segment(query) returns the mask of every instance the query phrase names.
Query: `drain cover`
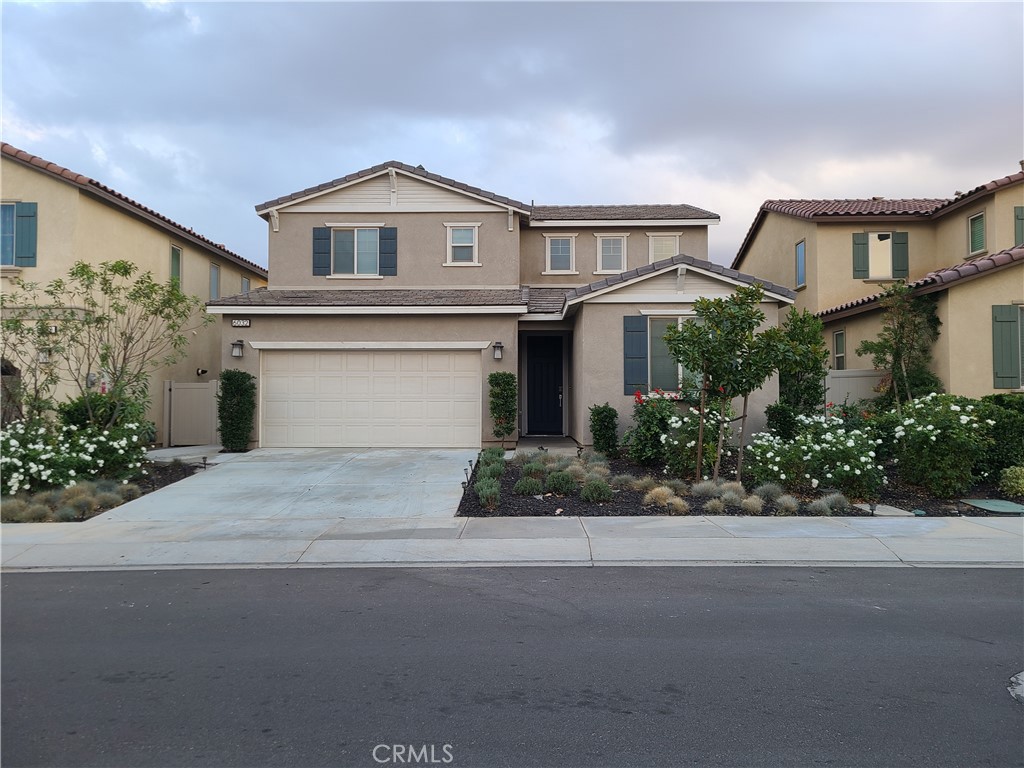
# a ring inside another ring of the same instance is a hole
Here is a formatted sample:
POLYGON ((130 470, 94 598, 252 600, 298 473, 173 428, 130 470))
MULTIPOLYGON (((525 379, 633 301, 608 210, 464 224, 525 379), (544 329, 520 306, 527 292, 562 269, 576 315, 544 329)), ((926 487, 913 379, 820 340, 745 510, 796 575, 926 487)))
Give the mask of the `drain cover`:
POLYGON ((1009 515, 1024 515, 1024 505, 1005 500, 995 499, 962 499, 961 503, 984 510, 992 514, 1009 515))

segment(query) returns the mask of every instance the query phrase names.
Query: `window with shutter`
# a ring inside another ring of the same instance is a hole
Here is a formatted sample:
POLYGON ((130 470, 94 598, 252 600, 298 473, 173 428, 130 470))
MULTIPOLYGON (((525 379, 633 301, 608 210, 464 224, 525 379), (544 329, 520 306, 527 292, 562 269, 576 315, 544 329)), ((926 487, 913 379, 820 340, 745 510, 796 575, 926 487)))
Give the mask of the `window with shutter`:
POLYGON ((1020 245, 1024 244, 1024 206, 1016 206, 1014 209, 1014 245, 1020 245))
POLYGON ((969 218, 969 251, 972 256, 986 251, 985 225, 985 218, 984 213, 979 213, 969 218))
POLYGON ((1021 365, 1024 341, 1021 334, 1023 309, 1016 305, 992 305, 993 358, 993 389, 1017 389, 1021 387, 1021 365))

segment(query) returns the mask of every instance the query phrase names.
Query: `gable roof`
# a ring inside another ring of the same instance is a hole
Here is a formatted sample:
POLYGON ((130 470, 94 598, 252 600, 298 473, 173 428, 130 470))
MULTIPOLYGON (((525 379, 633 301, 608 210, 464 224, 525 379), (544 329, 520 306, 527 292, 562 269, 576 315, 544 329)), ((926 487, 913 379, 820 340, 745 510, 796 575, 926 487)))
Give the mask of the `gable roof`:
POLYGON ((265 278, 269 275, 265 268, 229 250, 222 244, 217 243, 95 180, 3 142, 0 146, 0 155, 6 158, 66 182, 85 192, 173 234, 265 278))
POLYGON ((554 221, 658 221, 697 220, 712 220, 716 222, 721 218, 718 214, 686 204, 671 205, 665 204, 639 205, 572 205, 568 206, 554 205, 534 205, 530 212, 530 224, 554 221))
POLYGON ((530 206, 516 200, 436 174, 428 172, 421 166, 413 166, 397 161, 391 160, 297 192, 256 205, 256 212, 261 215, 268 213, 270 209, 308 197, 330 191, 357 181, 375 176, 392 169, 433 182, 476 197, 491 201, 499 205, 513 208, 525 213, 529 211, 530 206))
MULTIPOLYGON (((916 295, 922 295, 946 289, 952 284, 984 276, 989 273, 1024 263, 1024 245, 1017 245, 1012 248, 928 273, 920 279, 907 284, 916 295)), ((879 292, 820 311, 816 315, 823 319, 836 319, 872 310, 884 293, 879 292)))
POLYGON ((888 199, 881 197, 865 199, 785 199, 767 200, 762 204, 749 228, 731 265, 734 269, 740 265, 768 213, 778 213, 816 222, 869 220, 874 218, 900 220, 916 219, 925 220, 941 217, 1001 188, 1024 182, 1024 170, 992 181, 950 198, 926 198, 888 199))

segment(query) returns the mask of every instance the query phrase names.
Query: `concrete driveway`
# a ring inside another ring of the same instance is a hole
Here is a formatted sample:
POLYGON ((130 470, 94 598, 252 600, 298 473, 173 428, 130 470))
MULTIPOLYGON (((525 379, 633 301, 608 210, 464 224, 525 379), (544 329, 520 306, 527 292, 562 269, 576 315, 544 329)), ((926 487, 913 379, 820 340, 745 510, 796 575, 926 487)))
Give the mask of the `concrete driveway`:
POLYGON ((214 520, 312 520, 366 518, 452 518, 462 495, 463 468, 478 455, 476 450, 388 449, 257 449, 117 508, 101 516, 105 520, 129 522, 208 522, 214 520))

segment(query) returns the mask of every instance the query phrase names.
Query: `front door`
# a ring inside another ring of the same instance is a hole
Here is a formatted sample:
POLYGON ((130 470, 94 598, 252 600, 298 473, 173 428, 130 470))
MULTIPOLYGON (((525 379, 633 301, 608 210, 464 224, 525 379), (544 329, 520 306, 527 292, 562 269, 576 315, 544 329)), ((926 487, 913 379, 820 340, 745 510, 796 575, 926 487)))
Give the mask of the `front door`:
POLYGON ((527 433, 534 435, 563 435, 563 338, 559 336, 531 336, 526 338, 527 346, 527 433))

